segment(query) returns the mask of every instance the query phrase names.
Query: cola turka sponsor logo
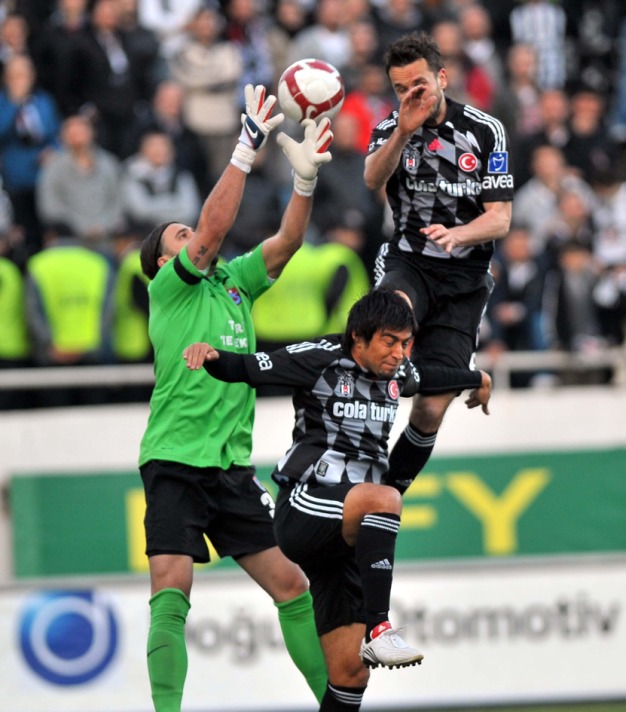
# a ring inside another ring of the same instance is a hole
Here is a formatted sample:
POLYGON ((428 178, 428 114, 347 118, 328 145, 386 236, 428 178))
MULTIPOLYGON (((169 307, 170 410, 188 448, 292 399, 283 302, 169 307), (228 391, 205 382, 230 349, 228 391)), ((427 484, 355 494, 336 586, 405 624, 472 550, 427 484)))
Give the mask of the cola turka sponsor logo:
POLYGON ((348 419, 361 420, 370 420, 380 422, 387 422, 394 423, 397 409, 397 406, 383 405, 371 402, 363 402, 356 400, 351 402, 337 401, 333 404, 332 412, 335 417, 348 419))
POLYGON ((482 190, 482 184, 478 181, 467 180, 463 182, 452 182, 444 180, 433 182, 421 180, 417 181, 413 178, 407 178, 406 183, 407 188, 416 192, 429 193, 434 193, 440 191, 454 197, 470 196, 476 196, 480 194, 482 190))

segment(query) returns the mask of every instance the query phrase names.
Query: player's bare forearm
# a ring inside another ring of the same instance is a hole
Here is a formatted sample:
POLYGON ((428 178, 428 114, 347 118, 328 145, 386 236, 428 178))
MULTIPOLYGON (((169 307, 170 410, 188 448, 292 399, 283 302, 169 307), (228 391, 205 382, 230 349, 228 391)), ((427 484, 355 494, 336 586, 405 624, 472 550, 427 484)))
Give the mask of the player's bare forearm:
POLYGON ((289 260, 301 246, 310 220, 313 198, 300 195, 294 190, 282 218, 280 227, 276 235, 266 239, 262 245, 262 252, 268 274, 272 278, 278 277, 289 260))
POLYGON ((189 244, 187 250, 189 257, 198 269, 205 269, 219 252, 223 239, 234 223, 240 206, 246 179, 246 174, 231 164, 229 164, 203 204, 194 238, 189 244))
POLYGON ((402 152, 410 137, 410 134, 405 136, 396 128, 387 141, 373 153, 368 155, 365 159, 364 177, 364 181, 367 187, 372 190, 376 190, 384 187, 397 168, 401 158, 402 152))
POLYGON ((485 203, 486 211, 478 217, 464 225, 452 227, 447 227, 441 224, 432 224, 419 231, 450 254, 455 247, 469 247, 502 238, 508 233, 510 227, 512 202, 485 203))
POLYGON ((397 125, 387 141, 375 152, 367 156, 365 161, 364 182, 369 189, 374 190, 382 188, 393 174, 399 164, 403 149, 417 129, 421 127, 428 118, 437 98, 433 96, 426 96, 424 87, 412 87, 401 99, 398 111, 397 125))
POLYGON ((484 371, 480 371, 481 375, 481 386, 478 388, 471 391, 465 402, 468 408, 472 409, 476 407, 481 406, 482 411, 485 415, 489 415, 489 410, 488 406, 491 395, 492 387, 492 380, 488 373, 484 371))

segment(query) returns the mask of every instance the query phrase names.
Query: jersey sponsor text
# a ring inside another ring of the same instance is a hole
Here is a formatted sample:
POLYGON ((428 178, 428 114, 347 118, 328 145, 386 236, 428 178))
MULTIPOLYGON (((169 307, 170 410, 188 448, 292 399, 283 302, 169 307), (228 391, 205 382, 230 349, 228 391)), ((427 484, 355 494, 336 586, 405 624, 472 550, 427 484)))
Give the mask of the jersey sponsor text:
POLYGON ((357 400, 353 402, 336 401, 332 407, 332 412, 335 417, 345 418, 359 420, 373 420, 371 421, 394 423, 397 410, 396 406, 388 405, 383 405, 373 402, 365 403, 357 400))

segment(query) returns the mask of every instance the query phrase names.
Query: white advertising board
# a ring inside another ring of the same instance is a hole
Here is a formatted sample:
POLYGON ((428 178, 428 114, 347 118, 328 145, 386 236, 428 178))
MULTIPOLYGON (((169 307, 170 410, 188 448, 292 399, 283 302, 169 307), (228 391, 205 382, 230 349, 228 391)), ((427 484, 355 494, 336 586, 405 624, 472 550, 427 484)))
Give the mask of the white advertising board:
MULTIPOLYGON (((428 707, 556 700, 626 699, 626 559, 601 562, 586 561, 513 565, 397 569, 394 577, 392 622, 406 627, 407 640, 424 650, 424 665, 401 670, 375 669, 362 708, 428 707)), ((13 588, 0 591, 0 712, 147 712, 152 709, 145 660, 148 619, 148 584, 144 579, 61 590, 51 588, 13 588)), ((209 574, 197 576, 187 628, 189 665, 183 708, 187 712, 206 712, 236 710, 315 710, 314 698, 288 658, 282 643, 274 607, 265 595, 244 576, 209 574)))

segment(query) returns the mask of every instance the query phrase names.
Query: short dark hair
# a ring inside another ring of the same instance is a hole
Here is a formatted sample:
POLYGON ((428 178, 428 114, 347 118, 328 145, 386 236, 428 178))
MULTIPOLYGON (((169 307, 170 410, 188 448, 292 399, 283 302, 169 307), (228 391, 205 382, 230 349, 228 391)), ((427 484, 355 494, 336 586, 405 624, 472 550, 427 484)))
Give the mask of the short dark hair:
POLYGON ((388 46, 385 52, 384 61, 387 74, 392 67, 403 67, 421 59, 425 59, 430 69, 436 74, 444 67, 444 62, 438 45, 430 34, 424 32, 416 32, 402 36, 388 46))
POLYGON ((176 221, 171 221, 160 224, 153 229, 143 241, 140 250, 140 262, 143 273, 151 280, 156 276, 159 268, 158 263, 158 259, 162 254, 162 237, 165 230, 168 226, 174 224, 176 221))
POLYGON ((363 338, 368 344, 378 330, 383 330, 399 331, 408 330, 415 334, 417 327, 413 311, 407 300, 396 292, 388 289, 376 289, 371 291, 357 301, 352 307, 349 313, 343 339, 344 348, 350 350, 354 344, 354 337, 363 338))

